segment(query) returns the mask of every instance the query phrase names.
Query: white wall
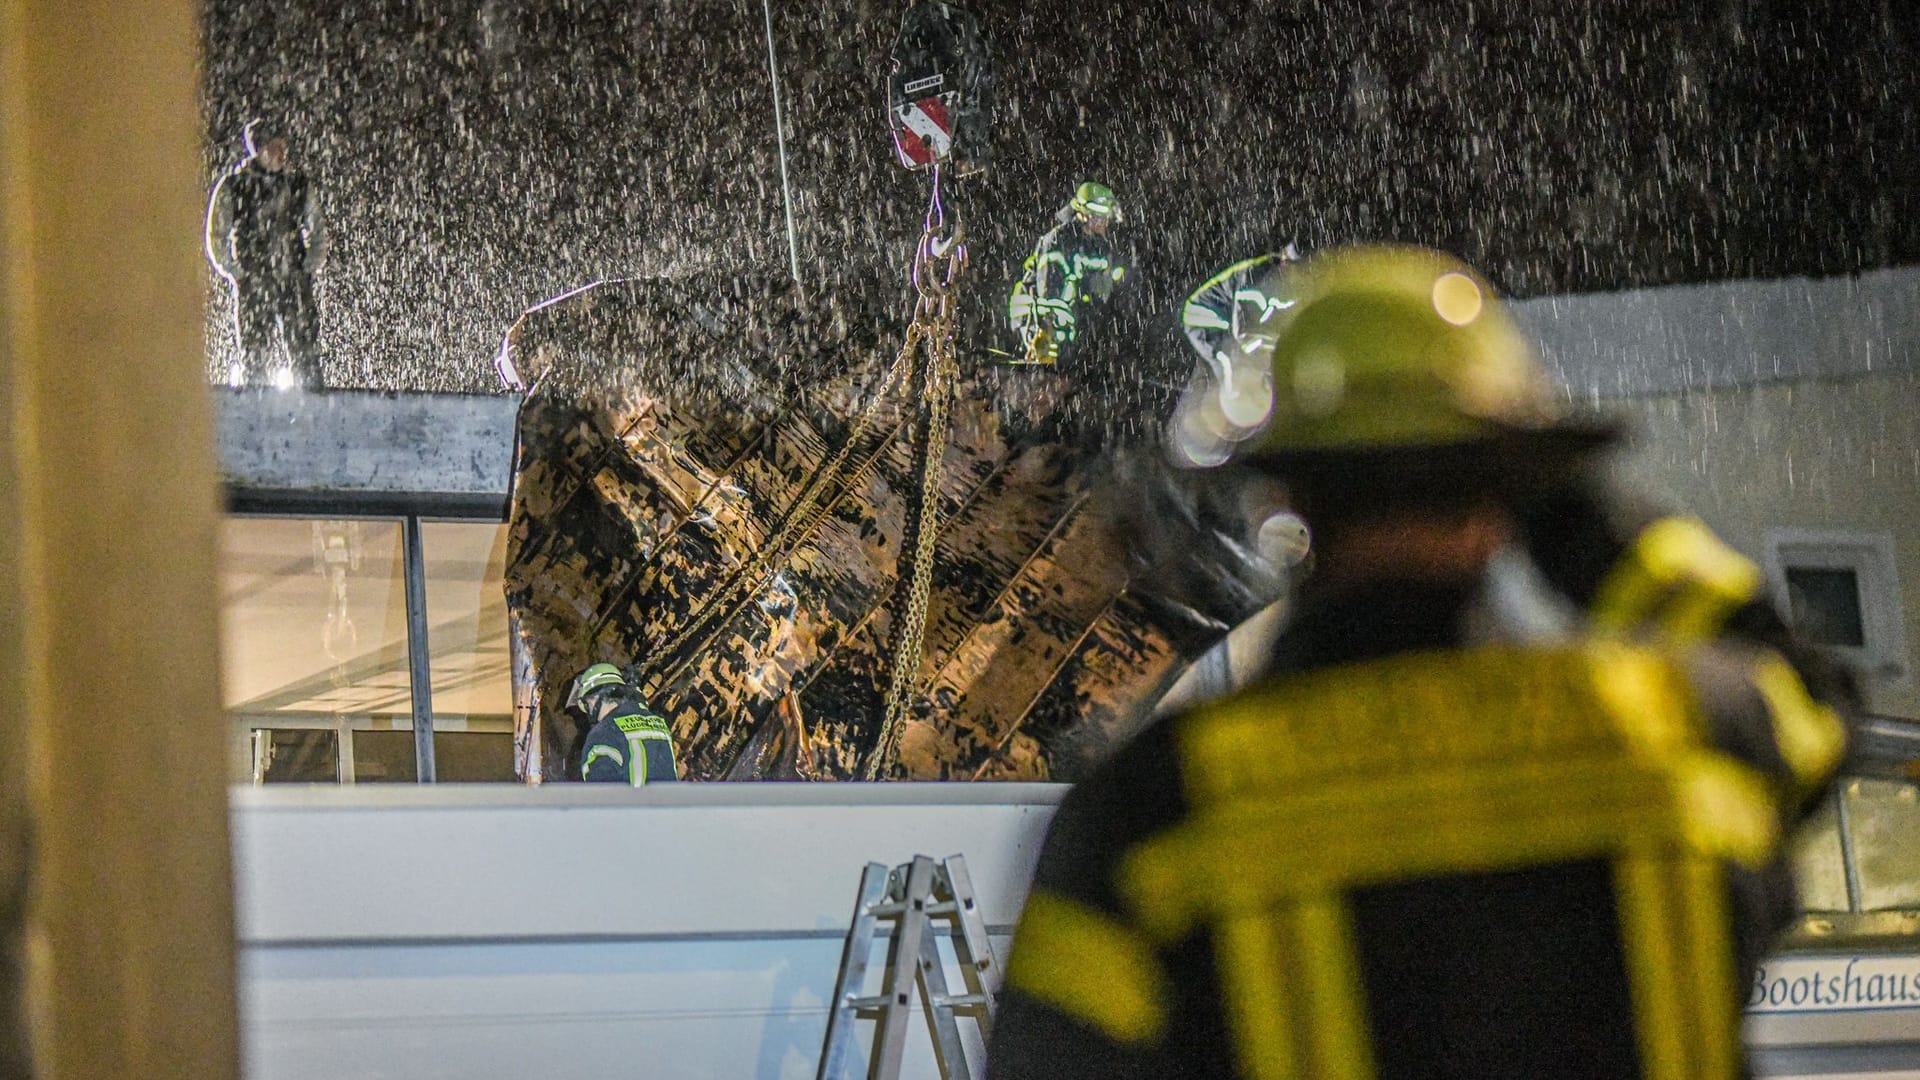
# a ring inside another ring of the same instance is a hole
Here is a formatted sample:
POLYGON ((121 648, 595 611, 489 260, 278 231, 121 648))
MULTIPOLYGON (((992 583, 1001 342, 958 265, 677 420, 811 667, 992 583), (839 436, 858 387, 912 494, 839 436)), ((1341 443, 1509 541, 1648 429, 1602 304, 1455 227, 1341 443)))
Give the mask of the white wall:
MULTIPOLYGON (((596 786, 234 789, 244 1047, 249 1079, 525 1077, 552 1080, 624 1077, 812 1078, 863 865, 963 853, 1002 957, 1061 786, 932 784, 680 784, 640 790, 596 786)), ((923 1021, 909 1027, 906 1077, 935 1077, 923 1021)))
MULTIPOLYGON (((609 1080, 617 1077, 807 1079, 813 1076, 860 872, 868 859, 893 864, 917 855, 965 854, 1002 961, 1051 814, 1064 788, 1053 785, 941 784, 678 784, 643 790, 578 785, 533 789, 498 785, 234 790, 233 818, 239 886, 240 976, 244 1053, 248 1080, 527 1078, 531 1080, 609 1080)), ((1749 1036, 1787 1068, 1763 1075, 1811 1075, 1830 1042, 1845 1041, 1883 1070, 1888 1057, 1913 1050, 1920 1009, 1758 1016, 1749 1036)), ((913 1020, 904 1078, 936 1076, 922 1021, 913 1020)))
MULTIPOLYGON (((1920 670, 1920 621, 1920 491, 1920 379, 1906 373, 1847 380, 1732 386, 1618 403, 1639 425, 1637 447, 1626 463, 1629 474, 1669 493, 1747 555, 1762 557, 1765 531, 1779 526, 1892 532, 1907 624, 1908 671, 1920 670)), ((1920 719, 1920 691, 1910 685, 1903 689, 1879 689, 1870 694, 1876 712, 1920 719)))

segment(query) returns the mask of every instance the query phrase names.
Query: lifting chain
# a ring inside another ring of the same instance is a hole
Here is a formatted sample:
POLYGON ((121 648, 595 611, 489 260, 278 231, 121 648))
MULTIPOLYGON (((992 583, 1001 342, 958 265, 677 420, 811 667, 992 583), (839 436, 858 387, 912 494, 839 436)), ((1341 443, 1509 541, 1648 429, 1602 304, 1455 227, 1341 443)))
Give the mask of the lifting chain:
POLYGON ((957 367, 955 354, 956 286, 967 260, 963 229, 956 219, 949 227, 941 197, 941 166, 932 169, 932 197, 913 265, 913 283, 918 296, 903 355, 910 355, 916 344, 925 349, 926 382, 922 399, 927 417, 916 514, 906 519, 910 536, 902 535, 902 557, 911 556, 910 569, 902 576, 907 584, 906 604, 894 634, 884 721, 880 736, 865 764, 864 779, 875 780, 896 755, 898 741, 908 715, 920 669, 935 550, 938 536, 939 490, 957 367))
MULTIPOLYGON (((926 457, 921 480, 905 617, 896 631, 882 736, 866 763, 866 778, 876 778, 881 762, 891 757, 919 668, 937 528, 939 475, 949 424, 949 405, 957 372, 955 354, 956 282, 967 261, 962 231, 957 221, 949 226, 940 192, 940 169, 933 168, 933 195, 911 269, 917 304, 902 345, 835 453, 815 472, 777 532, 758 546, 758 553, 713 596, 687 624, 654 652, 670 658, 707 631, 721 615, 734 609, 740 597, 754 591, 817 530, 840 497, 872 467, 887 448, 885 441, 849 464, 856 448, 866 442, 893 391, 908 381, 917 352, 925 351, 926 386, 919 398, 927 409, 926 457)), ((645 690, 652 696, 679 674, 694 658, 690 654, 650 677, 645 690)))

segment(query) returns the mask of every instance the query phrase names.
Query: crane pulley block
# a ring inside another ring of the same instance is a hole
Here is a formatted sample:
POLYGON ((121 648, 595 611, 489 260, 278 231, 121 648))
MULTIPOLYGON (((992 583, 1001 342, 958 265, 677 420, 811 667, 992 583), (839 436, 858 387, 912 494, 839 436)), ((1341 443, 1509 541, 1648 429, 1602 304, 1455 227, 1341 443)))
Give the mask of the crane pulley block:
POLYGON ((887 81, 887 119, 899 164, 912 170, 947 164, 957 176, 982 171, 990 160, 990 122, 994 78, 992 57, 975 15, 939 0, 922 0, 903 13, 900 29, 891 49, 892 69, 887 81))

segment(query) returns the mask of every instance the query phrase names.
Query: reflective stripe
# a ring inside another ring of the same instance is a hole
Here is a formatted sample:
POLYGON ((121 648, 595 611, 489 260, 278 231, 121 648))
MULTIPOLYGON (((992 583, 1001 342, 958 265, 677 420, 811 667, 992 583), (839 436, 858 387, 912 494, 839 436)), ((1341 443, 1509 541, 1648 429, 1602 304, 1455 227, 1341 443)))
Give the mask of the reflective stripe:
POLYGON ((1262 913, 1228 913, 1214 930, 1226 1016, 1242 1073, 1251 1080, 1285 1080, 1295 1075, 1296 1049, 1291 1031, 1292 1021, 1288 988, 1280 973, 1282 958, 1275 920, 1262 913))
POLYGON ((1155 1042, 1165 1031, 1168 1005, 1164 975, 1149 943, 1121 921, 1071 899, 1037 888, 1030 896, 1019 921, 1005 975, 1007 984, 1095 1027, 1119 1043, 1155 1042))
POLYGON ((1757 566, 1726 545, 1700 521, 1683 518, 1665 518, 1643 529, 1627 553, 1602 582, 1593 603, 1592 622, 1597 631, 1621 634, 1650 629, 1673 641, 1698 641, 1718 635, 1727 616, 1756 597, 1763 577, 1757 566))
POLYGON ((1231 323, 1212 309, 1193 301, 1189 301, 1183 311, 1183 326, 1193 329, 1230 329, 1231 323))
POLYGON ((1645 1070, 1648 1080, 1734 1077, 1737 1004, 1720 859, 1760 866, 1778 850, 1778 808, 1758 772, 1706 745, 1703 716, 1679 661, 1657 651, 1600 643, 1551 651, 1501 648, 1402 657, 1293 677, 1194 713, 1176 728, 1191 816, 1131 851, 1120 866, 1120 891, 1135 923, 1153 940, 1174 942, 1204 926, 1215 935, 1229 1022, 1244 1073, 1252 1077, 1322 1076, 1366 1080, 1373 1075, 1368 1023, 1343 896, 1372 883, 1600 858, 1611 859, 1645 1070))
POLYGON ((618 749, 612 746, 603 745, 593 747, 582 762, 582 780, 586 779, 588 771, 595 762, 603 757, 612 758, 616 765, 626 765, 626 759, 618 749))
POLYGON ((642 786, 647 782, 648 772, 648 764, 645 748, 642 744, 643 734, 630 732, 626 735, 631 753, 631 762, 629 770, 629 781, 632 786, 642 786))
POLYGON ((1752 681, 1767 703, 1772 721, 1776 745, 1794 777, 1796 794, 1809 796, 1833 774, 1845 752, 1846 736, 1844 723, 1833 710, 1820 705, 1811 698, 1797 673, 1783 659, 1772 657, 1758 665, 1752 675, 1752 681))
POLYGON ((669 728, 668 722, 658 715, 646 712, 628 714, 612 718, 615 725, 623 732, 648 731, 666 732, 669 728))

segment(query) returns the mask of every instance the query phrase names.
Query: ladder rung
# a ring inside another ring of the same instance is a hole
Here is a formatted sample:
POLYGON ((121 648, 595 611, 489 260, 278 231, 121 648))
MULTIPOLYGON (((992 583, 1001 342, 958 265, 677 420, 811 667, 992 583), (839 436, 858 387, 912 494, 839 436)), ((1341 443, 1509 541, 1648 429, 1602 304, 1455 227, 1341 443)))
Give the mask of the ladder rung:
POLYGON ((982 1006, 989 1003, 989 997, 984 994, 964 994, 960 995, 950 995, 934 999, 933 1004, 937 1007, 967 1007, 982 1006))
POLYGON ((867 1011, 885 1008, 891 1003, 905 1004, 905 1001, 895 1002, 887 995, 872 996, 844 999, 844 1005, 857 1011, 867 1011))

